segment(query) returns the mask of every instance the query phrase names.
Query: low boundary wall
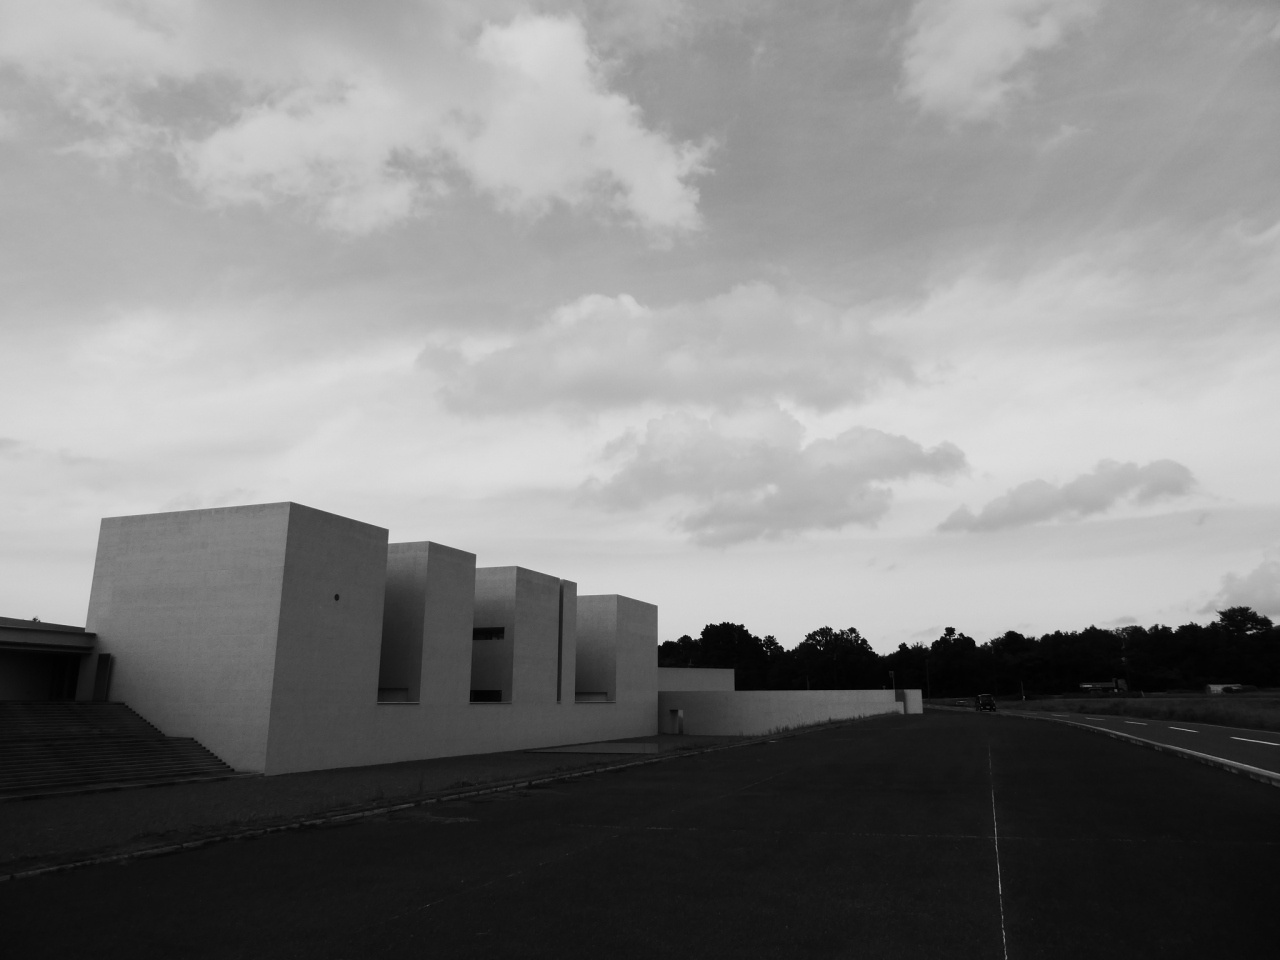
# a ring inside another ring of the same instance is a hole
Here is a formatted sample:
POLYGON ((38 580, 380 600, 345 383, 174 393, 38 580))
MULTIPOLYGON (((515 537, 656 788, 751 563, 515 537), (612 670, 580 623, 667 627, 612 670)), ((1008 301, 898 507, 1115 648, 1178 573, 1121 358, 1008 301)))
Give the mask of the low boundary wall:
POLYGON ((735 670, 731 668, 684 668, 659 667, 657 671, 657 690, 662 691, 735 691, 735 670))
POLYGON ((658 695, 659 728, 661 732, 702 735, 757 736, 808 725, 885 714, 921 713, 919 691, 869 690, 833 690, 829 691, 660 691, 658 695), (898 699, 903 694, 915 694, 904 699, 898 699))

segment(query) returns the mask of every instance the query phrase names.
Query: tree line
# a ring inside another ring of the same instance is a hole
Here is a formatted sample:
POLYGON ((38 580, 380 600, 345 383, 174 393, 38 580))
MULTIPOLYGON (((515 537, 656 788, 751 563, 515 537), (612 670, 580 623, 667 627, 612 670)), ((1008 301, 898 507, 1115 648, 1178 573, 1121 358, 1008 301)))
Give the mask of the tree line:
POLYGON ((1224 609, 1211 624, 1133 626, 1105 629, 1092 626, 1080 631, 1055 631, 1035 638, 1012 630, 981 644, 950 626, 932 643, 901 644, 891 654, 878 654, 856 628, 836 629, 824 626, 808 634, 796 647, 785 649, 774 636, 756 637, 741 623, 708 624, 697 638, 686 635, 659 645, 659 667, 733 667, 738 689, 876 689, 892 686, 918 688, 933 697, 969 697, 981 692, 999 695, 1039 695, 1078 692, 1080 683, 1124 679, 1132 691, 1201 690, 1207 683, 1239 683, 1265 687, 1280 686, 1280 627, 1247 606, 1224 609))

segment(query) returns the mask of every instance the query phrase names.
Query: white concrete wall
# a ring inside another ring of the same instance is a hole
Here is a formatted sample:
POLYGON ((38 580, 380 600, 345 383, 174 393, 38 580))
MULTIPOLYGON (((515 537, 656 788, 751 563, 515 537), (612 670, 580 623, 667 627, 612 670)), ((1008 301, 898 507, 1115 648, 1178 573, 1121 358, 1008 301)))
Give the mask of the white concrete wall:
POLYGON ((846 690, 838 691, 663 691, 658 694, 658 711, 660 730, 671 733, 671 711, 681 711, 683 715, 683 733, 691 735, 762 735, 811 724, 883 714, 902 714, 904 705, 897 701, 893 690, 846 690))
POLYGON ((557 703, 574 703, 575 682, 579 641, 578 628, 579 621, 577 587, 576 583, 562 579, 560 588, 561 606, 559 618, 560 640, 559 646, 560 668, 560 681, 557 691, 557 703))
POLYGON ((362 749, 376 703, 387 562, 387 533, 385 529, 291 503, 285 568, 275 659, 266 772, 279 773, 339 766, 362 749))
POLYGON ((469 689, 500 689, 502 702, 511 701, 516 623, 515 611, 517 567, 477 568, 475 574, 473 628, 503 628, 503 637, 478 641, 472 644, 469 689))
POLYGON ((378 679, 379 699, 383 698, 383 691, 403 691, 403 699, 413 703, 420 700, 428 572, 429 543, 394 543, 388 545, 387 567, 378 679))
POLYGON ((585 595, 577 599, 577 644, 574 692, 577 697, 617 701, 617 647, 618 615, 616 595, 585 595))
POLYGON ((476 578, 474 554, 429 541, 389 544, 378 689, 404 689, 410 702, 466 704, 469 699, 476 578))
MULTIPOLYGON (((294 504, 283 503, 104 520, 88 617, 102 650, 116 655, 113 699, 124 700, 167 734, 194 737, 237 769, 277 773, 530 748, 651 734, 655 727, 653 667, 656 657, 656 607, 636 605, 651 612, 641 629, 627 649, 649 665, 628 680, 637 698, 613 704, 573 704, 577 617, 575 583, 520 568, 476 569, 474 555, 433 543, 387 547, 386 530, 294 504), (469 704, 473 624, 507 626, 513 703, 469 704), (390 634, 411 663, 413 642, 403 643, 403 631, 421 629, 420 703, 376 703, 384 645, 383 612, 388 595, 393 597, 390 634), (389 589, 386 575, 389 551, 398 570, 389 589), (560 665, 561 702, 556 702, 556 662, 560 665)), ((92 690, 92 663, 82 670, 92 690)))
POLYGON ((655 605, 623 596, 616 596, 614 600, 616 605, 616 697, 619 703, 634 704, 653 704, 657 693, 658 609, 655 605))
MULTIPOLYGON (((295 504, 283 503, 103 520, 87 628, 97 633, 99 649, 116 657, 112 698, 126 701, 167 734, 194 737, 237 769, 280 773, 577 743, 653 734, 671 710, 683 711, 685 733, 754 734, 835 719, 919 710, 919 691, 851 691, 659 690, 657 606, 617 595, 578 598, 574 582, 517 567, 475 569, 475 555, 433 543, 387 545, 386 530, 295 504), (472 626, 503 626, 506 703, 470 704, 468 693, 475 683, 472 626), (574 704, 581 625, 585 650, 597 645, 613 652, 613 702, 574 704), (377 704, 379 678, 413 689, 415 660, 419 702, 377 704)), ((665 670, 663 684, 732 685, 732 670, 665 670)), ((85 665, 83 690, 92 689, 93 663, 85 665)))
MULTIPOLYGON (((291 503, 261 505, 112 518, 102 520, 86 627, 98 636, 98 650, 115 656, 111 698, 124 701, 168 735, 194 737, 237 770, 265 770, 291 503)), ((81 670, 81 698, 92 694, 93 657, 81 670)))
POLYGON ((659 667, 657 671, 658 691, 731 691, 735 689, 735 671, 731 668, 681 668, 659 667))
POLYGON ((474 554, 432 542, 427 544, 427 559, 424 601, 421 679, 419 683, 422 701, 441 706, 464 707, 469 703, 471 656, 471 634, 475 611, 476 559, 474 554))
POLYGON ((558 670, 561 660, 561 591, 563 583, 566 593, 572 590, 576 598, 576 585, 553 576, 517 567, 516 588, 516 631, 513 653, 512 701, 520 703, 555 704, 558 685, 558 670))

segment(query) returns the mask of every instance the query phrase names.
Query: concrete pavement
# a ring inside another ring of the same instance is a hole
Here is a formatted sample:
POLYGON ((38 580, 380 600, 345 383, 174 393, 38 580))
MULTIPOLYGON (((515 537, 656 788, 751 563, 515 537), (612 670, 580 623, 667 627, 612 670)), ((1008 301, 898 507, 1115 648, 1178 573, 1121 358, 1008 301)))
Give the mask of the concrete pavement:
POLYGON ((1055 719, 1071 721, 1097 729, 1109 730, 1166 745, 1187 749, 1272 772, 1280 779, 1280 735, 1274 732, 1181 721, 1155 720, 1101 715, 1048 713, 1055 719))
POLYGON ((6 944, 14 956, 353 957, 772 957, 1013 958, 1273 956, 1274 863, 1280 850, 1280 793, 1268 786, 1060 724, 1014 722, 1004 717, 935 713, 890 718, 548 786, 415 810, 341 827, 283 834, 113 867, 95 867, 0 885, 6 944))

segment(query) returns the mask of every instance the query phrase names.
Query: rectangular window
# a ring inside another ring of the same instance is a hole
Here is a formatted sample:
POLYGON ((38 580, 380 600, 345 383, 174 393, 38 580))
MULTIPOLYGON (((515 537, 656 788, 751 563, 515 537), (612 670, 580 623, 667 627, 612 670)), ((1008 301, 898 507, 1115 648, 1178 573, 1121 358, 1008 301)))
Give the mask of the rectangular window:
POLYGON ((473 627, 470 699, 471 703, 482 703, 509 702, 512 664, 512 650, 504 626, 473 627))

